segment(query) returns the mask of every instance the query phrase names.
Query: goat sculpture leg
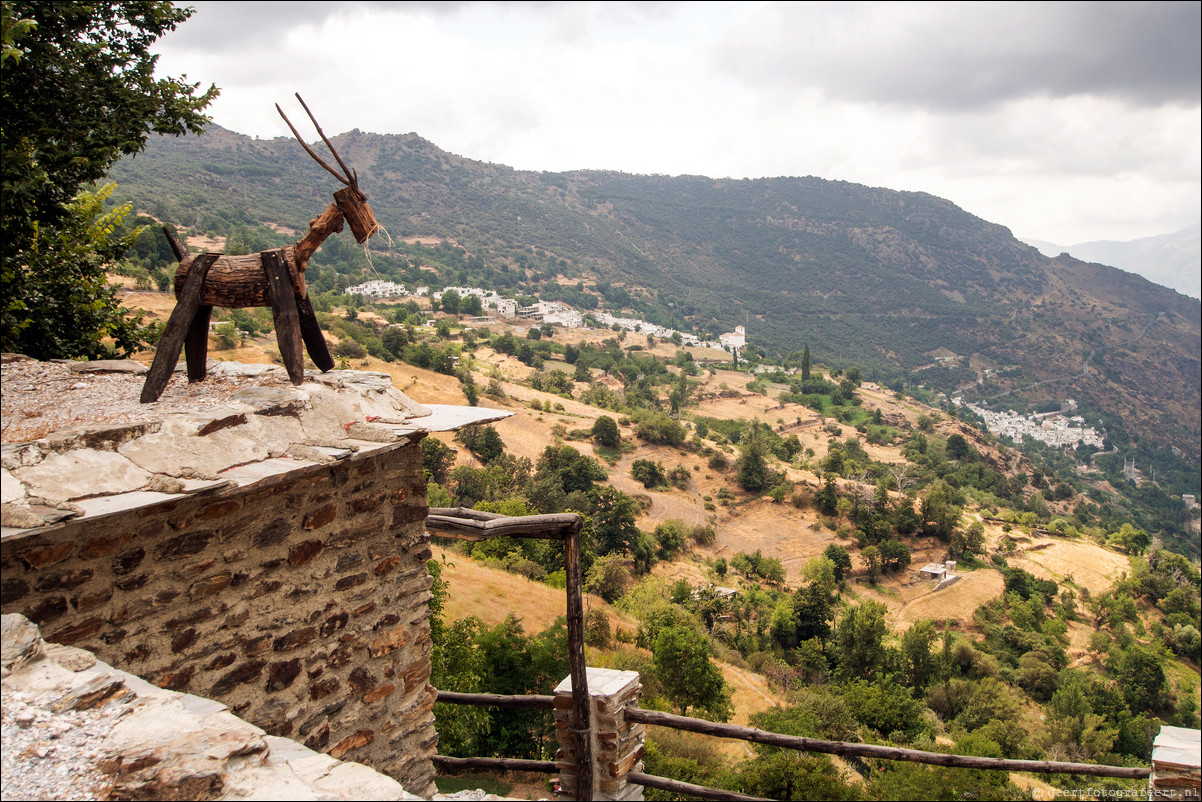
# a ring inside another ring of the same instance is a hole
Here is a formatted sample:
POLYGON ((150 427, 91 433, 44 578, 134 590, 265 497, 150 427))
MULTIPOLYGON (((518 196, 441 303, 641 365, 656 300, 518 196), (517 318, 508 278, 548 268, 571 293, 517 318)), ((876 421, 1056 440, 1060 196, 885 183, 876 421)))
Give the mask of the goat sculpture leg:
POLYGON ((304 381, 304 371, 301 330, 294 288, 280 251, 266 251, 261 254, 263 269, 266 274, 268 291, 275 325, 276 335, 282 358, 292 384, 299 385, 304 381))
POLYGON ((301 334, 307 351, 314 364, 323 373, 330 371, 335 367, 335 363, 331 355, 317 319, 310 299, 296 294, 295 299, 299 320, 301 334))
MULTIPOLYGON (((175 307, 170 316, 157 348, 140 397, 142 404, 157 401, 168 383, 186 339, 189 338, 200 303, 205 279, 210 268, 221 254, 215 253, 204 253, 196 258, 175 307)), ((204 335, 207 339, 207 320, 204 335)))
POLYGON ((189 383, 203 381, 207 375, 207 360, 208 340, 212 309, 210 305, 201 304, 197 308, 184 341, 184 350, 189 383))

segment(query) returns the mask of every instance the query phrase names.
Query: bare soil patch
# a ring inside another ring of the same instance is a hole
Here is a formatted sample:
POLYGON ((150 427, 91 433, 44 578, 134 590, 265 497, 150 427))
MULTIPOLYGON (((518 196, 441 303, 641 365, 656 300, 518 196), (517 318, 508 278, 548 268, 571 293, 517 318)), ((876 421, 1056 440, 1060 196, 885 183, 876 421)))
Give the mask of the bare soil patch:
POLYGON ((146 311, 148 321, 166 321, 176 304, 176 300, 172 292, 165 292, 128 289, 118 291, 118 295, 125 306, 134 309, 146 311))

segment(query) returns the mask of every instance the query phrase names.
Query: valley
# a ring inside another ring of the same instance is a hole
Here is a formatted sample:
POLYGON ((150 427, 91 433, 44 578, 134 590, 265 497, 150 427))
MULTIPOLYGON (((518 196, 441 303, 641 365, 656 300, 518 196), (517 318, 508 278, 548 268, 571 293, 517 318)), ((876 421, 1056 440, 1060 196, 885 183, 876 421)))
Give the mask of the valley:
MULTIPOLYGON (((1141 754, 1141 721, 1195 722, 1201 702, 1196 640, 1185 622, 1197 612, 1198 570, 1131 532, 1108 531, 1074 513, 1090 505, 1054 468, 917 399, 863 382, 840 404, 797 403, 788 382, 730 369, 730 355, 608 329, 547 328, 525 321, 466 324, 459 316, 421 310, 422 325, 407 324, 408 348, 451 349, 458 367, 434 370, 413 363, 416 349, 382 360, 368 353, 343 359, 345 368, 382 371, 417 402, 487 405, 516 413, 494 426, 502 451, 488 454, 469 438, 432 435, 444 450, 430 449, 431 504, 468 504, 512 512, 574 509, 586 513, 596 540, 587 584, 588 664, 638 670, 644 678, 644 706, 675 711, 677 704, 656 678, 656 652, 663 632, 683 628, 701 633, 725 691, 692 714, 774 729, 783 716, 800 717, 802 732, 817 737, 865 736, 963 751, 984 737, 1006 756, 1053 754, 1110 762, 1141 754), (1072 687, 1112 701, 1103 752, 1061 729, 1057 700, 1072 687), (1141 713, 1120 700, 1129 662, 1158 650, 1163 680, 1141 713), (856 694, 884 693, 883 677, 894 677, 917 717, 881 724, 856 694), (745 463, 759 441, 769 478, 758 491, 743 488, 745 463), (966 693, 1000 693, 984 710, 949 705, 939 684, 966 693), (958 580, 937 590, 916 569, 956 558, 958 580), (658 466, 671 483, 648 486, 633 475, 639 463, 658 466), (621 440, 617 449, 598 442, 596 421, 615 420, 621 440), (864 611, 880 622, 853 641, 842 632, 864 611), (947 490, 955 520, 942 531, 934 498, 947 490), (1176 597, 1159 581, 1170 564, 1184 583, 1176 597), (684 387, 678 418, 664 415, 670 389, 684 387), (832 706, 841 711, 835 719, 808 718, 832 706), (849 668, 853 659, 869 660, 863 675, 849 668), (853 658, 864 636, 870 653, 853 658), (539 347, 524 357, 517 342, 539 347)), ((474 649, 486 681, 497 649, 532 649, 555 632, 566 601, 553 576, 558 557, 517 544, 484 549, 444 539, 436 547, 446 623, 474 649)), ((728 787, 747 782, 764 755, 736 742, 653 730, 649 772, 678 777, 687 758, 691 781, 728 787)), ((349 305, 321 313, 333 349, 357 331, 383 333, 395 315, 389 305, 349 305)), ((880 794, 888 771, 816 758, 810 769, 870 797, 880 794)), ((247 338, 228 351, 212 340, 214 358, 254 362, 278 360, 271 334, 247 338)), ((170 295, 129 293, 125 300, 159 316, 170 310, 170 295)), ((1048 778, 1016 776, 995 788, 1001 799, 1048 778)), ((437 663, 436 685, 452 687, 466 667, 437 663)), ((512 775, 511 793, 539 794, 538 778, 512 775)), ((845 373, 818 363, 811 370, 834 387, 845 373)), ((474 753, 488 752, 490 740, 479 732, 460 747, 474 753)), ((488 719, 493 733, 514 725, 497 712, 488 719)))

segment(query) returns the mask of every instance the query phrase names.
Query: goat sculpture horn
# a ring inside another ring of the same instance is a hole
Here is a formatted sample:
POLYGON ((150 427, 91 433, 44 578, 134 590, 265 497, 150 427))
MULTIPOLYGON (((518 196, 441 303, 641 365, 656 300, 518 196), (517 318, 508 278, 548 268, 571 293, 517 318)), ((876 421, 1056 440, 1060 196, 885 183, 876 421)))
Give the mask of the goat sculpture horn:
POLYGON ((325 136, 321 128, 303 100, 297 92, 296 97, 301 103, 314 125, 319 135, 343 170, 341 174, 333 168, 318 155, 304 140, 283 111, 279 104, 275 104, 278 112, 286 123, 296 139, 310 156, 321 166, 342 183, 353 188, 358 192, 357 179, 343 162, 330 142, 325 136))

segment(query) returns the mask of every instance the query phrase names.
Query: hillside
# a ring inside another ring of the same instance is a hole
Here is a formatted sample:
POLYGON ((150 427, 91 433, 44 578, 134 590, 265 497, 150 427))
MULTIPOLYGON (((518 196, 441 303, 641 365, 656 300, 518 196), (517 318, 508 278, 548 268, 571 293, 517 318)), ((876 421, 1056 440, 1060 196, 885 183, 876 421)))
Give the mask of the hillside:
MULTIPOLYGON (((589 664, 640 671, 644 707, 676 710, 805 735, 1020 757, 1063 757, 1111 763, 1146 760, 1150 735, 1161 721, 1196 727, 1199 698, 1196 565, 1154 547, 1147 534, 1106 515, 1053 466, 1011 450, 972 426, 914 399, 814 368, 828 395, 790 394, 790 384, 727 369, 721 354, 621 332, 498 323, 469 326, 451 315, 410 312, 396 302, 320 313, 333 349, 389 331, 387 321, 404 315, 405 346, 384 360, 361 351, 344 365, 387 372, 413 399, 433 403, 480 403, 516 413, 495 426, 495 448, 475 434, 438 434, 425 441, 431 503, 478 506, 515 513, 579 510, 586 515, 586 625, 589 664), (662 673, 657 652, 691 631, 722 688, 718 697, 692 699, 662 673), (769 478, 759 491, 746 490, 745 463, 761 444, 769 478), (937 589, 917 569, 952 557, 958 579, 937 589), (455 353, 459 365, 433 370, 414 363, 437 353, 455 353), (600 419, 616 420, 617 446, 606 445, 595 434, 600 419), (681 394, 678 419, 665 414, 670 392, 681 394), (838 402, 834 379, 851 394, 838 402), (723 360, 700 370, 708 354, 723 360)), ((562 675, 562 558, 536 541, 441 542, 435 550, 442 623, 435 632, 435 685, 443 689, 544 694, 562 675)), ((815 758, 788 765, 734 743, 652 730, 646 759, 649 773, 774 796, 773 782, 797 772, 823 781, 820 793, 886 799, 897 776, 885 767, 815 758)), ((549 722, 490 713, 483 720, 439 710, 440 749, 446 754, 545 756, 549 722)), ((251 361, 278 359, 270 334, 228 344, 219 330, 211 340, 213 356, 251 361)), ((1017 776, 991 779, 989 798, 1017 798, 1024 787, 1056 788, 1057 779, 1017 776)), ((172 306, 168 293, 129 293, 126 300, 161 316, 172 306)), ((924 770, 906 781, 930 789, 960 782, 957 775, 924 770)), ((513 777, 513 793, 542 796, 542 779, 513 777)))
MULTIPOLYGON (((1064 257, 1050 260, 1000 227, 974 217, 941 198, 808 177, 738 181, 581 171, 561 174, 523 172, 446 153, 415 134, 382 136, 353 131, 333 139, 345 160, 357 170, 378 218, 397 249, 373 258, 374 269, 335 237, 314 261, 312 283, 319 291, 353 283, 357 271, 420 280, 418 252, 402 239, 448 240, 464 250, 463 263, 435 265, 426 281, 477 283, 513 293, 565 300, 583 308, 631 309, 649 321, 714 335, 744 323, 756 352, 786 356, 808 344, 817 358, 832 364, 860 364, 878 382, 951 391, 958 387, 999 404, 1034 404, 1071 397, 1114 424, 1116 442, 1142 439, 1146 447, 1176 448, 1196 465, 1200 452, 1200 314, 1198 302, 1121 271, 1064 257), (936 364, 930 354, 941 349, 961 357, 936 364)), ((290 139, 259 141, 216 128, 202 137, 153 139, 145 152, 114 167, 119 197, 132 200, 139 210, 197 233, 239 237, 250 244, 300 230, 328 203, 331 180, 290 139)))

